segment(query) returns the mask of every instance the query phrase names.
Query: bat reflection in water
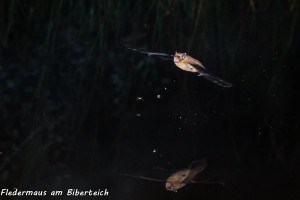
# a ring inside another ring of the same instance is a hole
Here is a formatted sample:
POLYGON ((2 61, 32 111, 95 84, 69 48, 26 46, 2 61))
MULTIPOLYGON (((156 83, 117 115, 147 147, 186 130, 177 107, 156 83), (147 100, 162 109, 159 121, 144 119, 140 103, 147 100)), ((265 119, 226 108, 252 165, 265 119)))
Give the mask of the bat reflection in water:
POLYGON ((223 80, 209 72, 204 66, 201 62, 193 58, 185 53, 180 53, 176 52, 175 55, 157 52, 152 52, 142 49, 132 47, 128 45, 126 45, 127 48, 133 51, 148 55, 149 56, 157 56, 162 59, 167 60, 173 60, 174 64, 179 68, 185 71, 198 73, 199 75, 212 82, 221 86, 226 87, 231 87, 234 85, 230 83, 223 80))
POLYGON ((138 176, 126 174, 119 174, 137 178, 148 180, 152 181, 165 182, 165 189, 171 191, 176 192, 187 184, 192 183, 202 183, 215 184, 219 184, 224 185, 224 183, 220 182, 197 181, 196 180, 196 176, 206 168, 207 164, 207 163, 206 159, 202 159, 197 161, 192 162, 188 168, 177 171, 169 176, 166 180, 164 180, 154 179, 142 176, 138 176))

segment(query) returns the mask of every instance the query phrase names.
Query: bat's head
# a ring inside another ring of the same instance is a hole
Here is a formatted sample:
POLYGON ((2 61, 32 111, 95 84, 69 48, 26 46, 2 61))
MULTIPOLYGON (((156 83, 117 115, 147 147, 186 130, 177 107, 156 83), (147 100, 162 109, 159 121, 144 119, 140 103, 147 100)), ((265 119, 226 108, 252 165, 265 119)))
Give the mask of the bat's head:
POLYGON ((171 182, 167 181, 165 184, 165 186, 166 190, 173 191, 173 192, 177 192, 177 189, 175 185, 171 182))
POLYGON ((176 52, 174 56, 174 62, 177 63, 181 62, 184 58, 185 60, 185 58, 187 54, 186 53, 182 53, 176 52))

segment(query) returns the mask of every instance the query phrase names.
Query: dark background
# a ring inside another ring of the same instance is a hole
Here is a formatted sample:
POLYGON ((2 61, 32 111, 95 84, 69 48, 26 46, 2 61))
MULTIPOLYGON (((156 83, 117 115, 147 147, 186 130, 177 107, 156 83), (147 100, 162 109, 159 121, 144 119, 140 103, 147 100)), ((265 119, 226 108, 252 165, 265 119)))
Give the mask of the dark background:
MULTIPOLYGON (((0 188, 17 188, 21 190, 65 190, 70 188, 87 189, 108 189, 110 193, 108 199, 300 199, 300 193, 300 124, 299 65, 299 2, 295 0, 247 0, 243 1, 179 0, 153 1, 137 0, 118 1, 114 0, 71 0, 67 1, 53 0, 0 0, 0 177, 0 188), (225 182, 225 186, 210 184, 189 184, 176 193, 165 191, 163 182, 155 182, 117 175, 124 172, 135 175, 151 174, 152 178, 164 179, 159 170, 151 170, 155 167, 170 169, 185 168, 193 161, 204 157, 208 160, 208 168, 198 176, 200 180, 212 180, 225 182), (211 71, 234 84, 233 88, 222 88, 192 73, 185 72, 175 67, 174 63, 157 58, 149 57, 127 50, 123 44, 129 44, 142 48, 171 54, 177 51, 185 52, 201 61, 211 71)), ((88 199, 76 197, 72 199, 88 199)))

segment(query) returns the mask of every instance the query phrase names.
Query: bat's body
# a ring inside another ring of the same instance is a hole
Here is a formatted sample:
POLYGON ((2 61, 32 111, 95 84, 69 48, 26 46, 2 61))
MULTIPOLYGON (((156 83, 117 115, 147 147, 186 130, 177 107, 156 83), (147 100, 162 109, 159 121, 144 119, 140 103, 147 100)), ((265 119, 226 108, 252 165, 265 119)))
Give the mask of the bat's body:
POLYGON ((188 169, 184 169, 176 172, 174 174, 170 175, 166 181, 165 186, 166 190, 177 192, 177 190, 185 186, 186 184, 194 182, 195 177, 206 168, 207 164, 207 163, 206 159, 201 159, 203 160, 196 161, 191 164, 188 169))
POLYGON ((177 192, 178 189, 180 189, 186 185, 190 183, 198 183, 219 184, 224 184, 221 182, 215 182, 201 181, 197 181, 195 180, 197 175, 205 169, 207 165, 207 162, 205 158, 204 159, 196 161, 193 162, 188 168, 181 170, 178 171, 170 175, 166 180, 161 179, 154 179, 142 176, 138 176, 126 174, 121 174, 124 175, 152 181, 165 182, 165 188, 170 191, 177 192))
POLYGON ((174 64, 179 68, 185 71, 199 73, 199 76, 202 76, 208 80, 217 84, 224 87, 232 87, 232 84, 225 81, 221 79, 207 71, 207 70, 201 62, 193 58, 185 53, 177 53, 176 51, 175 55, 168 54, 156 52, 150 52, 145 50, 134 48, 132 48, 127 46, 128 49, 139 52, 140 53, 146 54, 149 56, 157 56, 165 60, 173 60, 174 64))
POLYGON ((185 53, 178 53, 176 52, 173 60, 176 66, 183 70, 191 72, 199 72, 203 69, 204 70, 205 68, 201 62, 195 59, 190 56, 189 56, 185 53))

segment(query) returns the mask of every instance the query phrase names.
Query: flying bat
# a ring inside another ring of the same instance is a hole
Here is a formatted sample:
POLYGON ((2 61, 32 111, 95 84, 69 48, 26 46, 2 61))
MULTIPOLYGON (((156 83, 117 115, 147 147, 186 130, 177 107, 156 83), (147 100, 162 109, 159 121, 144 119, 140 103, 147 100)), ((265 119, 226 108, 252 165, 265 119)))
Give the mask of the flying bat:
POLYGON ((130 50, 150 56, 156 56, 162 59, 167 60, 173 60, 174 64, 179 68, 185 71, 196 73, 198 73, 198 75, 203 77, 208 80, 214 83, 224 87, 231 87, 234 85, 224 80, 223 80, 215 75, 208 71, 201 62, 184 53, 175 52, 175 54, 173 55, 164 53, 156 52, 151 52, 143 49, 137 48, 132 47, 128 45, 125 46, 130 50))
POLYGON ((176 192, 183 187, 188 184, 193 183, 220 184, 224 185, 224 183, 220 182, 196 181, 196 176, 204 170, 207 166, 207 161, 205 158, 200 160, 192 162, 189 166, 188 168, 180 170, 177 171, 168 176, 168 178, 163 180, 161 179, 154 179, 142 176, 138 176, 127 174, 119 174, 137 178, 148 180, 152 181, 165 182, 165 188, 166 190, 176 192))

